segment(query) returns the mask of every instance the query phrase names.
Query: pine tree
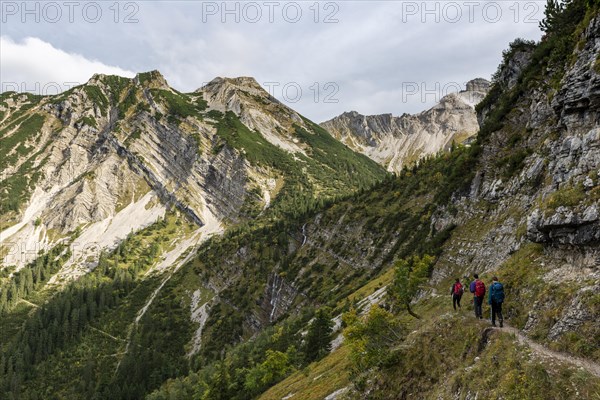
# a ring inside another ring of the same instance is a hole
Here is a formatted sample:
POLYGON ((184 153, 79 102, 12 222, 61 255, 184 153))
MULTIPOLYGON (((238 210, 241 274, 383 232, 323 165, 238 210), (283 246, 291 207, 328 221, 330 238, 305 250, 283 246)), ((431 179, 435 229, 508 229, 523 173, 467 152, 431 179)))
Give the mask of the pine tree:
POLYGON ((315 317, 310 326, 306 335, 305 350, 305 361, 309 363, 323 357, 329 353, 331 349, 331 344, 333 327, 333 323, 331 319, 331 311, 328 307, 324 307, 317 310, 315 317))
POLYGON ((557 15, 562 11, 562 7, 561 3, 557 0, 547 0, 545 11, 545 18, 539 22, 539 26, 541 30, 547 33, 552 31, 557 15))
POLYGON ((396 262, 394 280, 388 291, 389 296, 396 302, 406 309, 409 314, 416 318, 420 317, 412 311, 410 304, 418 292, 427 281, 429 276, 431 266, 434 260, 433 256, 425 255, 423 257, 415 256, 411 258, 400 260, 396 262))
POLYGON ((0 288, 0 314, 1 314, 8 310, 8 305, 7 290, 4 288, 0 288))

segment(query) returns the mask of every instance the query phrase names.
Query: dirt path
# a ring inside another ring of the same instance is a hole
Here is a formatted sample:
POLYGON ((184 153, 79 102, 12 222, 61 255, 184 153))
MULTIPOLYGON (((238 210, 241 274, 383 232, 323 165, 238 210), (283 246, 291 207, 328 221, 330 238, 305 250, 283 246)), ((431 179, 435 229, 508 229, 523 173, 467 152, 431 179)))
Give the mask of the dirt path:
POLYGON ((547 348, 540 344, 535 342, 526 336, 519 330, 513 327, 511 327, 505 324, 503 328, 490 328, 496 331, 513 334, 517 339, 520 344, 526 345, 534 352, 543 357, 550 358, 581 368, 593 375, 600 378, 600 365, 592 361, 576 357, 563 353, 554 351, 547 348))

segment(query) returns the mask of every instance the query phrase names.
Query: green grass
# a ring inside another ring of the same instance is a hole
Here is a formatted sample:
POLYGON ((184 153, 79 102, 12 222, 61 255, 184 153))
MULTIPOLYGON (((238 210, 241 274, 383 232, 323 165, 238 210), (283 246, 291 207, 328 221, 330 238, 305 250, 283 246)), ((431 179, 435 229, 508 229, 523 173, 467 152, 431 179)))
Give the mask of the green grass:
MULTIPOLYGON (((394 274, 394 269, 390 268, 378 277, 369 281, 367 284, 357 290, 346 298, 349 303, 355 303, 362 300, 370 295, 382 287, 387 285, 392 282, 394 274)), ((340 302, 338 306, 342 304, 340 302)))
POLYGON ((512 336, 499 331, 491 332, 486 330, 487 325, 476 320, 464 309, 460 313, 450 312, 446 314, 437 304, 429 311, 419 309, 419 313, 428 317, 414 323, 414 331, 392 351, 389 362, 381 368, 355 374, 353 380, 358 392, 351 395, 350 399, 360 399, 367 393, 370 399, 386 399, 411 398, 416 392, 423 398, 453 398, 459 392, 462 399, 468 393, 484 398, 526 399, 561 399, 575 397, 577 392, 579 397, 593 399, 600 389, 600 380, 569 365, 561 364, 551 365, 531 356, 529 349, 518 344, 512 336))
MULTIPOLYGON (((550 347, 559 351, 571 353, 584 358, 588 358, 598 362, 600 361, 600 349, 597 345, 597 338, 600 337, 600 326, 593 320, 586 320, 574 329, 559 337, 557 341, 549 343, 550 347)), ((580 308, 588 315, 599 315, 600 311, 600 295, 596 294, 592 291, 588 291, 581 294, 581 299, 580 308)), ((573 296, 572 291, 569 296, 565 296, 565 301, 569 301, 573 296)))
POLYGON ((30 148, 25 144, 28 142, 39 137, 41 133, 41 129, 45 121, 45 116, 38 114, 34 114, 27 117, 23 121, 10 123, 0 131, 0 169, 3 169, 17 161, 19 157, 26 155, 30 152, 30 148), (18 124, 18 129, 10 135, 8 133, 18 124))
POLYGON ((304 118, 304 121, 313 132, 309 132, 299 126, 295 126, 295 135, 303 142, 309 145, 311 150, 310 158, 299 155, 305 161, 311 174, 321 181, 327 182, 331 186, 342 188, 349 184, 359 188, 369 187, 374 182, 381 179, 385 174, 381 166, 362 154, 356 153, 334 138, 320 126, 304 118))
POLYGON ((61 93, 55 96, 50 97, 48 101, 50 105, 51 104, 54 105, 58 105, 62 103, 65 100, 72 94, 74 93, 76 89, 83 87, 83 85, 78 85, 80 86, 73 87, 68 90, 61 93))
POLYGON ((137 104, 136 109, 135 111, 138 113, 145 112, 150 113, 151 111, 150 107, 147 103, 143 102, 141 102, 137 104))
POLYGON ((118 104, 119 118, 124 119, 129 109, 136 104, 137 100, 137 96, 136 95, 137 91, 135 87, 132 87, 127 93, 123 100, 119 101, 118 104))
POLYGON ((199 111, 204 111, 208 108, 208 104, 206 100, 205 101, 201 95, 197 97, 195 101, 196 106, 199 111))
POLYGON ((113 75, 102 77, 102 81, 108 86, 110 94, 111 99, 113 103, 120 103, 123 94, 132 83, 131 79, 113 75))
POLYGON ((328 395, 347 386, 350 382, 350 361, 347 348, 341 347, 320 361, 312 364, 302 370, 296 372, 281 382, 274 386, 258 397, 261 400, 279 400, 284 397, 289 395, 294 394, 293 398, 308 400, 322 400, 328 395))
POLYGON ((40 150, 33 154, 31 148, 24 144, 31 141, 38 141, 40 136, 40 132, 45 120, 44 116, 37 114, 19 118, 17 123, 11 123, 6 129, 10 129, 18 126, 17 130, 9 136, 6 135, 8 131, 3 131, 0 140, 0 168, 6 168, 8 165, 16 163, 20 158, 26 158, 15 173, 4 179, 0 187, 0 215, 6 215, 10 212, 18 212, 26 201, 31 190, 40 177, 40 168, 44 165, 44 161, 34 168, 34 162, 47 146, 46 145, 40 150), (13 150, 12 154, 7 154, 13 150))
POLYGON ((160 72, 156 71, 150 71, 146 72, 137 74, 140 84, 144 85, 154 79, 158 78, 160 72))
POLYGON ((149 89, 155 99, 166 106, 170 117, 172 118, 171 122, 176 122, 180 119, 184 119, 191 116, 201 119, 202 117, 199 111, 203 111, 205 107, 200 104, 195 104, 190 100, 188 95, 163 89, 149 89))
MULTIPOLYGON (((514 400, 527 399, 537 400, 574 398, 591 399, 600 393, 600 380, 588 374, 566 365, 553 367, 530 356, 529 348, 515 344, 514 340, 508 335, 497 332, 489 336, 485 349, 478 355, 480 359, 472 364, 472 368, 459 368, 459 372, 450 378, 448 387, 455 391, 459 390, 479 393, 487 398, 501 398, 514 400)), ((451 392, 441 388, 437 393, 451 392)))
POLYGON ((3 102, 3 104, 6 100, 11 99, 15 96, 14 95, 18 94, 17 92, 13 91, 7 91, 0 93, 0 102, 3 102))
POLYGON ((587 196, 584 190, 583 185, 579 184, 579 185, 568 187, 564 187, 550 194, 550 195, 545 203, 545 211, 547 214, 556 211, 557 208, 561 206, 568 207, 574 207, 585 201, 587 196))
POLYGON ((498 161, 497 164, 498 167, 503 168, 503 176, 505 179, 509 179, 522 170, 524 166, 526 157, 530 155, 532 151, 528 149, 520 149, 516 150, 513 150, 506 156, 498 161))
POLYGON ((131 143, 132 142, 141 138, 141 134, 142 134, 140 129, 135 129, 127 138, 124 143, 127 148, 131 143))
MULTIPOLYGON (((271 213, 277 215, 284 213, 297 215, 314 205, 318 197, 327 198, 337 197, 368 186, 385 176, 385 171, 373 162, 355 153, 334 139, 326 132, 308 121, 316 129, 312 134, 300 128, 296 128, 296 136, 309 145, 309 157, 299 153, 295 154, 296 159, 288 152, 270 143, 258 132, 249 130, 232 111, 223 114, 212 109, 206 115, 217 128, 217 135, 231 148, 239 150, 246 159, 254 165, 276 169, 283 176, 285 183, 270 207, 271 213)), ((212 153, 220 151, 223 143, 217 143, 212 153)))
POLYGON ((81 122, 85 125, 92 127, 97 128, 97 123, 95 118, 93 117, 86 116, 81 119, 81 122))
MULTIPOLYGON (((314 191, 308 180, 290 154, 267 141, 260 133, 251 131, 240 121, 234 113, 230 111, 225 114, 211 110, 207 115, 212 119, 216 120, 217 135, 231 148, 238 149, 251 164, 259 166, 273 168, 280 172, 285 180, 284 186, 271 206, 271 212, 275 214, 291 210, 296 211, 299 207, 299 202, 306 203, 313 199, 314 191)), ((217 143, 217 147, 222 146, 217 143)))
POLYGON ((106 115, 109 104, 109 100, 99 87, 94 85, 84 85, 83 89, 91 102, 95 105, 99 107, 102 116, 106 115))

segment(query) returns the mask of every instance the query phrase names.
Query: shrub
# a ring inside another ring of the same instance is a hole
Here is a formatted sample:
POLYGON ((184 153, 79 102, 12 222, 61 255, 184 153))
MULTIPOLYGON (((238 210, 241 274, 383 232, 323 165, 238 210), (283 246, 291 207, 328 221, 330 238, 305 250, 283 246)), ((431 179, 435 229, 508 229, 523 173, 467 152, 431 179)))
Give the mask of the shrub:
POLYGON ((358 371, 363 371, 377 365, 381 365, 385 363, 390 354, 390 349, 404 339, 404 329, 396 317, 376 304, 374 304, 369 311, 366 316, 361 317, 354 309, 348 312, 343 315, 343 322, 347 326, 343 333, 347 343, 350 348, 350 355, 355 367, 358 371))

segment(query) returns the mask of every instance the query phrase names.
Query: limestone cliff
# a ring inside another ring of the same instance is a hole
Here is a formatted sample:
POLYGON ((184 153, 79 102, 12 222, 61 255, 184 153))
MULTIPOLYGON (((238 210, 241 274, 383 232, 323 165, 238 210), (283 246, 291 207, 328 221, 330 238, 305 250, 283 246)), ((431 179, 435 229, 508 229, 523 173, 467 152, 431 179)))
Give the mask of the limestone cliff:
POLYGON ((452 143, 461 144, 476 134, 479 128, 474 108, 485 96, 489 89, 489 82, 481 78, 468 81, 465 90, 444 96, 433 108, 414 115, 404 114, 398 117, 387 114, 364 116, 355 111, 345 113, 321 124, 337 138, 352 148, 365 154, 385 167, 388 171, 399 172, 403 167, 412 165, 425 156, 435 154, 440 151, 449 149, 452 143))
POLYGON ((341 145, 323 147, 323 141, 336 142, 328 133, 273 98, 251 78, 217 78, 193 93, 183 94, 171 88, 159 72, 153 71, 129 79, 113 76, 95 75, 87 83, 55 96, 35 96, 10 92, 2 94, 2 132, 0 137, 3 156, 1 189, 3 222, 0 226, 4 266, 15 266, 17 270, 56 243, 69 241, 74 254, 62 276, 76 276, 93 268, 101 250, 112 249, 129 234, 153 223, 172 208, 197 226, 201 240, 231 224, 253 216, 275 203, 279 213, 289 209, 288 202, 306 204, 317 197, 350 192, 383 176, 385 172, 373 162, 341 145), (331 152, 363 173, 358 176, 342 169, 338 175, 339 161, 327 155, 331 152))

